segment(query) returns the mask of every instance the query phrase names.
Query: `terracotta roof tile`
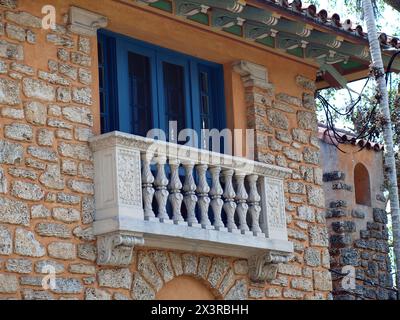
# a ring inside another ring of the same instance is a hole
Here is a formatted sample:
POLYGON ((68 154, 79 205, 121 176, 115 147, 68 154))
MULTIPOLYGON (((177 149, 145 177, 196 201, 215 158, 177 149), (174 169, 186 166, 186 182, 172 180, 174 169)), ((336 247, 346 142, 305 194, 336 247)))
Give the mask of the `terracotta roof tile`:
MULTIPOLYGON (((337 129, 335 130, 340 137, 341 143, 350 144, 357 146, 366 148, 368 150, 373 150, 379 152, 384 150, 384 146, 378 143, 377 143, 363 139, 356 139, 356 136, 352 133, 342 129, 337 129)), ((326 143, 331 144, 339 142, 335 137, 333 133, 323 124, 318 124, 318 135, 319 139, 320 139, 326 143)))
MULTIPOLYGON (((318 9, 314 4, 303 6, 303 5, 301 0, 293 0, 290 4, 288 0, 257 0, 257 2, 277 6, 292 13, 301 15, 308 19, 312 20, 313 22, 345 32, 357 37, 367 40, 368 38, 361 25, 356 25, 349 19, 341 19, 340 15, 336 13, 329 14, 326 9, 318 9)), ((396 37, 391 37, 384 33, 379 33, 379 39, 383 49, 388 49, 392 47, 400 50, 400 40, 396 37)))

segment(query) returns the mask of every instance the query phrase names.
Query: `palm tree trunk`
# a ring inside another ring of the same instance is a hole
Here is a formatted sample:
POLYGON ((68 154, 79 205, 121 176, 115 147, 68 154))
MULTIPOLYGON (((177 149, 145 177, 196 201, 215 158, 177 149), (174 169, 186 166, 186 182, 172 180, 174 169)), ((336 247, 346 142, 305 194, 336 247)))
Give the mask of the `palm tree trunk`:
POLYGON ((381 75, 376 78, 379 91, 381 95, 380 107, 384 118, 383 125, 383 130, 385 145, 385 155, 384 153, 385 170, 388 178, 391 214, 393 229, 394 250, 396 267, 396 278, 397 288, 400 288, 400 232, 399 209, 399 200, 396 168, 393 144, 393 135, 388 96, 388 92, 384 75, 384 69, 375 21, 371 0, 363 0, 363 5, 364 15, 367 27, 368 37, 370 45, 370 50, 373 66, 381 75))

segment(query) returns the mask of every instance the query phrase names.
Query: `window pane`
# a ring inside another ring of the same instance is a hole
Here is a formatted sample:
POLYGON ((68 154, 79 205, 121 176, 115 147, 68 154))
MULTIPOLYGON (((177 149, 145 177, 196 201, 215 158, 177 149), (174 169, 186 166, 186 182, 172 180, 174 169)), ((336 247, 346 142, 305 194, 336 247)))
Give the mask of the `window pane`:
POLYGON ((211 88, 209 72, 205 67, 201 67, 201 69, 206 69, 207 71, 199 71, 200 97, 200 113, 202 121, 201 125, 201 129, 213 129, 213 123, 212 119, 217 116, 210 110, 211 106, 210 107, 211 99, 211 88))
POLYGON ((201 88, 200 88, 202 92, 207 93, 208 93, 208 74, 205 72, 200 72, 200 84, 201 88))
MULTIPOLYGON (((169 63, 163 61, 164 89, 164 93, 166 116, 166 127, 170 131, 169 125, 169 121, 177 121, 177 128, 178 132, 186 127, 186 121, 185 98, 184 75, 184 69, 182 66, 169 63)), ((177 132, 173 132, 171 138, 176 141, 177 138, 177 132)))
POLYGON ((105 62, 104 61, 103 47, 102 43, 99 43, 98 48, 98 57, 99 65, 101 65, 105 62))
POLYGON ((146 136, 149 129, 151 129, 151 89, 150 62, 148 57, 130 52, 128 58, 129 64, 129 85, 130 107, 132 111, 132 132, 137 135, 146 136))

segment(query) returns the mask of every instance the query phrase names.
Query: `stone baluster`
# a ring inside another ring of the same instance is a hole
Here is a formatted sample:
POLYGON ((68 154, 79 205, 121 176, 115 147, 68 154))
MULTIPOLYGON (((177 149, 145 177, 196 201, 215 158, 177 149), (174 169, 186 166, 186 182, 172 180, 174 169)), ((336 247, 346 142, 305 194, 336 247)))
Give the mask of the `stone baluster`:
POLYGON ((196 165, 196 170, 199 178, 197 188, 196 190, 198 198, 198 205, 200 213, 201 219, 200 223, 203 229, 210 229, 211 225, 208 215, 208 211, 210 203, 210 199, 208 195, 210 188, 207 182, 207 170, 208 166, 204 164, 196 165))
POLYGON ((153 185, 154 181, 154 177, 151 171, 151 161, 154 155, 146 152, 141 153, 142 163, 142 186, 143 198, 144 216, 145 220, 150 220, 155 218, 155 215, 152 206, 153 199, 155 191, 153 185))
POLYGON ((187 213, 187 222, 189 226, 198 226, 198 221, 195 214, 195 209, 197 201, 197 197, 195 193, 196 189, 196 186, 193 175, 194 162, 185 162, 183 164, 185 171, 185 179, 183 188, 184 194, 184 202, 186 207, 187 213))
POLYGON ((228 231, 235 233, 239 231, 236 225, 234 220, 234 216, 236 208, 236 204, 234 200, 236 195, 233 186, 232 179, 234 171, 230 169, 222 170, 222 175, 224 182, 225 186, 223 195, 225 202, 223 208, 227 216, 227 225, 228 231))
POLYGON ((169 164, 171 172, 170 181, 168 186, 170 194, 169 195, 169 200, 171 204, 173 213, 173 223, 178 224, 184 222, 181 212, 181 208, 183 199, 183 196, 181 192, 182 186, 179 176, 179 169, 180 161, 177 159, 169 159, 169 164))
POLYGON ((165 172, 166 156, 159 156, 155 158, 157 165, 157 173, 156 178, 154 183, 156 188, 155 196, 158 204, 158 213, 157 217, 161 222, 165 222, 169 220, 169 217, 167 211, 167 202, 169 194, 167 188, 168 183, 168 179, 165 172))
POLYGON ((247 223, 247 219, 248 205, 246 201, 247 201, 248 195, 245 186, 244 181, 245 177, 245 173, 241 172, 236 172, 235 174, 236 188, 236 195, 235 199, 237 203, 237 207, 236 209, 237 215, 239 219, 239 228, 242 234, 246 234, 250 230, 247 223))
POLYGON ((258 175, 252 174, 247 177, 247 178, 249 185, 249 195, 248 199, 249 209, 249 213, 251 217, 252 224, 251 225, 251 231, 253 232, 254 236, 261 236, 263 235, 262 231, 260 227, 260 216, 261 208, 260 204, 261 198, 257 188, 258 175))
POLYGON ((214 167, 210 167, 210 171, 212 179, 212 187, 210 191, 211 201, 211 205, 213 213, 214 219, 214 223, 213 225, 215 229, 221 231, 225 231, 226 229, 222 220, 221 216, 224 203, 221 197, 223 193, 223 190, 220 182, 220 178, 221 168, 217 166, 212 166, 214 167))

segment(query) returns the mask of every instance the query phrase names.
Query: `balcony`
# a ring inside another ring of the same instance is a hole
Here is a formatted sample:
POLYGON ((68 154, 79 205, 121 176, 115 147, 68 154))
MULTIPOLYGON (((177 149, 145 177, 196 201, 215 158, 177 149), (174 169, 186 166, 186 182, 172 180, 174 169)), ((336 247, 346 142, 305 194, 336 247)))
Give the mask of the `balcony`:
POLYGON ((198 252, 249 259, 253 281, 261 281, 275 276, 278 263, 287 262, 293 250, 293 245, 287 238, 283 180, 292 171, 288 169, 190 147, 155 140, 119 132, 112 132, 91 139, 91 147, 94 153, 96 210, 94 226, 94 231, 98 238, 98 263, 104 265, 128 265, 131 261, 133 248, 138 245, 149 247, 198 252))

